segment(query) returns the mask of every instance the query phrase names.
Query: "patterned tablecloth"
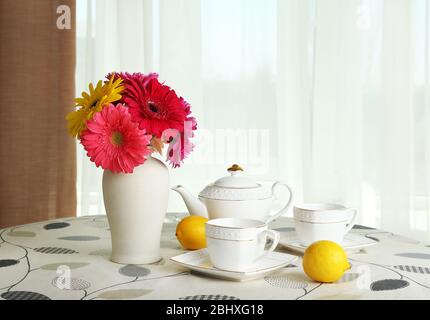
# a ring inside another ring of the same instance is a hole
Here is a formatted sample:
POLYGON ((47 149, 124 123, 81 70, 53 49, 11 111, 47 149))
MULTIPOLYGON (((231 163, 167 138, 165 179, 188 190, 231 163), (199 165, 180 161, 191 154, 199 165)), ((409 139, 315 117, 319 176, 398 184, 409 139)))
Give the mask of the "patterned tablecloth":
MULTIPOLYGON (((164 226, 161 245, 163 260, 149 265, 122 265, 113 263, 109 260, 110 250, 110 238, 109 227, 105 216, 88 216, 77 218, 61 219, 9 228, 0 230, 0 297, 4 299, 258 299, 430 299, 430 247, 413 240, 388 232, 357 226, 352 231, 379 241, 377 245, 363 249, 359 253, 348 254, 352 267, 336 284, 321 284, 312 281, 302 272, 301 259, 261 279, 248 282, 233 282, 206 277, 192 273, 169 262, 170 257, 184 252, 175 238, 175 230, 178 218, 172 214, 167 216, 164 226), (65 279, 69 279, 66 285, 57 278, 65 279)), ((289 218, 281 218, 273 223, 272 227, 283 232, 294 232, 293 223, 289 218)))

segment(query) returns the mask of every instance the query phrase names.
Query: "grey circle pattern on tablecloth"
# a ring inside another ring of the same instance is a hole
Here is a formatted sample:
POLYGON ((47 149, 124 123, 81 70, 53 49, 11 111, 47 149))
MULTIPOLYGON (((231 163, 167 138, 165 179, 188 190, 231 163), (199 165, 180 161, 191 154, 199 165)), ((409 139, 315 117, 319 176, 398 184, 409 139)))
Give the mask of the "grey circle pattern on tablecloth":
POLYGON ((147 268, 136 265, 127 265, 125 266, 120 268, 119 271, 120 274, 130 277, 142 277, 147 275, 150 274, 150 270, 147 268))
POLYGON ((49 230, 55 229, 59 229, 67 227, 71 226, 70 225, 70 223, 66 222, 57 222, 53 223, 50 223, 44 226, 44 229, 49 230))
POLYGON ((58 263, 54 263, 43 265, 40 268, 40 269, 45 270, 57 270, 62 267, 65 267, 71 269, 76 269, 84 267, 88 265, 89 265, 89 263, 81 262, 56 262, 58 263))
POLYGON ((35 232, 27 231, 11 231, 7 233, 8 236, 15 237, 35 237, 36 233, 35 232))
POLYGON ((72 249, 63 248, 55 247, 38 247, 40 248, 36 248, 33 250, 40 253, 49 254, 74 254, 79 252, 72 249))
POLYGON ((430 259, 430 254, 424 253, 398 253, 394 255, 408 258, 419 259, 430 259))
POLYGON ((89 255, 102 256, 106 257, 110 257, 111 253, 111 249, 99 249, 94 251, 93 251, 89 253, 89 255))
POLYGON ((272 286, 280 288, 299 289, 305 289, 308 285, 308 283, 302 280, 294 278, 294 277, 286 275, 269 275, 264 277, 265 281, 272 286))
POLYGON ((89 282, 82 279, 73 278, 61 277, 55 277, 51 282, 53 286, 63 290, 83 290, 88 289, 91 285, 89 282))
POLYGON ((15 265, 19 263, 20 262, 19 260, 11 259, 4 259, 0 260, 0 268, 5 267, 7 267, 15 265))
POLYGON ((0 295, 1 297, 7 300, 51 300, 50 298, 42 294, 36 292, 24 291, 7 291, 9 292, 5 292, 0 295))
POLYGON ((103 299, 113 300, 122 299, 135 299, 146 295, 151 293, 152 291, 153 290, 145 289, 117 289, 115 290, 109 290, 101 292, 97 297, 103 299))
POLYGON ((407 265, 397 265, 392 267, 400 270, 409 272, 413 273, 430 274, 430 268, 428 267, 419 266, 407 265))
POLYGON ((382 279, 384 280, 379 280, 372 283, 370 287, 372 291, 377 291, 394 290, 404 288, 410 285, 409 284, 406 280, 398 279, 382 279))

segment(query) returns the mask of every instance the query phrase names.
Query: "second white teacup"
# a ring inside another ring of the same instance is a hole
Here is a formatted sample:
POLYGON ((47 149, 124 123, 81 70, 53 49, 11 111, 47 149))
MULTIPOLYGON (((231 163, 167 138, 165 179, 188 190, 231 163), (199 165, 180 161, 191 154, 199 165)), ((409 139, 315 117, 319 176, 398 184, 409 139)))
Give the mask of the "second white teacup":
POLYGON ((280 234, 273 230, 268 230, 267 224, 261 221, 257 220, 233 218, 212 219, 206 223, 206 234, 207 248, 211 262, 216 267, 223 270, 232 271, 244 271, 251 270, 259 260, 267 254, 275 249, 280 239, 280 234), (267 241, 267 237, 272 238, 272 246, 267 250, 264 249, 267 241))
POLYGON ((344 237, 353 227, 358 211, 356 208, 348 208, 342 205, 325 203, 314 203, 310 204, 304 204, 296 205, 293 210, 296 232, 301 244, 307 246, 316 241, 323 240, 329 240, 342 245, 344 237))

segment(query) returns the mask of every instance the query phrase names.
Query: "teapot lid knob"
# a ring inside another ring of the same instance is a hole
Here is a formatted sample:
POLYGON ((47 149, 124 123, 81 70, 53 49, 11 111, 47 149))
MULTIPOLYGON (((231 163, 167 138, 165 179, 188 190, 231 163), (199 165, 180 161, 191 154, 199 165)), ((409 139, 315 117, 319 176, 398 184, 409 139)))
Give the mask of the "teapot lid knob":
POLYGON ((231 172, 242 171, 244 170, 237 164, 233 164, 232 166, 227 169, 227 171, 231 172))
MULTIPOLYGON (((255 181, 245 175, 242 174, 243 170, 238 164, 234 164, 229 168, 227 169, 230 174, 224 177, 222 177, 217 180, 212 184, 207 187, 214 188, 219 187, 224 188, 221 190, 230 189, 241 189, 260 188, 261 186, 255 181)), ((205 197, 214 198, 215 196, 211 197, 207 196, 205 197)), ((216 198, 219 199, 221 198, 216 198)), ((244 199, 239 199, 242 200, 244 199)))

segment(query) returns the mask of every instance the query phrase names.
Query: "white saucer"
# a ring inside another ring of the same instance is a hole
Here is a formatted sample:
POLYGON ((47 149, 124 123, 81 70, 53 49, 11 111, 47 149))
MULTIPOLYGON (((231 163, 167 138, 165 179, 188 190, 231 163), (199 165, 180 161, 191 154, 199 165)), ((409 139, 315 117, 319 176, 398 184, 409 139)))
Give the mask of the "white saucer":
POLYGON ((297 259, 298 257, 290 254, 275 252, 270 252, 266 257, 261 259, 252 270, 244 272, 227 271, 215 268, 211 263, 206 249, 202 249, 190 252, 170 258, 173 263, 180 265, 193 271, 199 273, 214 277, 235 281, 246 281, 260 278, 273 271, 286 266, 297 259))
MULTIPOLYGON (((348 233, 345 237, 342 246, 345 250, 350 253, 359 252, 363 248, 371 246, 377 244, 378 242, 372 239, 366 237, 362 235, 352 233, 348 233)), ((281 239, 279 243, 281 245, 296 252, 304 253, 307 247, 303 245, 299 242, 298 238, 295 232, 281 232, 281 239)))

